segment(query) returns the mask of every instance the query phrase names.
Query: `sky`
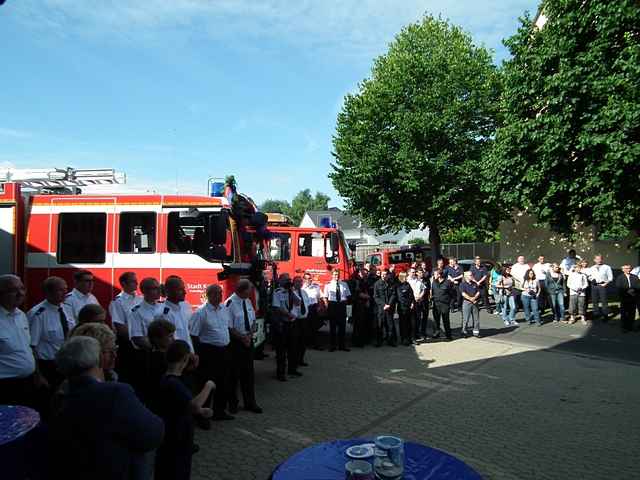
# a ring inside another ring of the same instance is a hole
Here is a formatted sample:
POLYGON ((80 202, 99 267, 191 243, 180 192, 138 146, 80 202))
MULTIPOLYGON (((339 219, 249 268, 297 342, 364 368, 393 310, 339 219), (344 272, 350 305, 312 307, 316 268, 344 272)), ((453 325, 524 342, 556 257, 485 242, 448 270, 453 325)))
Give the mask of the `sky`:
POLYGON ((0 168, 113 168, 126 174, 128 184, 119 191, 206 194, 207 178, 234 174, 240 190, 259 203, 268 198, 289 200, 303 188, 324 192, 332 198, 331 205, 343 204, 328 178, 336 119, 345 94, 357 91, 358 83, 369 75, 373 59, 385 52, 388 45, 403 26, 419 20, 425 13, 442 16, 468 30, 476 42, 494 50, 497 64, 509 55, 500 41, 514 33, 525 10, 535 14, 539 2, 535 0, 71 0, 7 0, 0 8, 0 168))

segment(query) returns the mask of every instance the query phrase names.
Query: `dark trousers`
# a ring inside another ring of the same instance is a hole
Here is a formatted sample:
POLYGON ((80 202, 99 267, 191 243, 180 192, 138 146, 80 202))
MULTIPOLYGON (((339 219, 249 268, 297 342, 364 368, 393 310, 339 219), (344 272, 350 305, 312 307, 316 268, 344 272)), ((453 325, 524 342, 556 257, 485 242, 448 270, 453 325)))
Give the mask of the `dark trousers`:
POLYGON ((385 339, 385 333, 386 313, 383 308, 383 306, 376 306, 375 329, 375 335, 376 345, 381 345, 385 339))
POLYGON ((319 347, 318 330, 322 326, 318 308, 319 308, 319 304, 309 305, 307 317, 303 325, 302 334, 306 347, 316 348, 319 347))
POLYGON ((428 300, 424 300, 416 304, 415 313, 415 322, 416 326, 414 332, 414 336, 416 339, 420 337, 425 338, 427 337, 428 317, 429 317, 428 300))
POLYGON ((412 341, 412 325, 413 311, 409 309, 402 309, 398 308, 399 320, 399 324, 400 336, 401 342, 406 343, 412 341))
POLYGON ((37 393, 34 376, 33 374, 23 378, 10 378, 0 379, 0 405, 22 405, 37 409, 37 393))
MULTIPOLYGON (((201 388, 209 380, 213 380, 216 385, 215 392, 212 393, 213 399, 213 408, 214 416, 223 414, 225 409, 229 393, 231 358, 231 353, 230 346, 216 346, 205 343, 200 343, 197 348, 200 361, 198 368, 198 377, 201 388)), ((211 406, 211 397, 204 403, 211 406)))
POLYGON ((57 391, 59 386, 64 381, 64 377, 59 371, 58 373, 56 362, 53 360, 38 360, 38 366, 39 370, 42 375, 48 382, 52 393, 57 391))
POLYGON ((192 458, 192 445, 188 445, 188 448, 184 448, 183 446, 175 447, 163 445, 157 450, 155 458, 154 480, 188 480, 191 478, 192 458))
POLYGON ((358 304, 353 306, 353 326, 352 345, 359 347, 363 347, 367 342, 367 319, 368 309, 365 304, 358 304))
POLYGON ((130 340, 127 337, 119 336, 117 338, 118 352, 115 369, 118 374, 119 382, 132 384, 135 380, 135 372, 132 368, 135 363, 135 350, 131 344, 130 340))
POLYGON ((228 403, 230 407, 235 407, 239 404, 237 393, 239 383, 243 399, 244 407, 249 408, 256 405, 254 379, 254 350, 253 346, 247 347, 238 340, 232 340, 231 344, 232 360, 232 367, 230 373, 228 403))
POLYGON ((393 345, 397 344, 398 339, 398 335, 394 315, 394 307, 391 308, 383 312, 384 328, 386 335, 386 339, 388 344, 393 345))
POLYGON ((307 341, 312 334, 313 329, 311 325, 309 315, 305 318, 297 319, 296 322, 296 328, 297 332, 296 339, 296 351, 297 365, 304 363, 304 358, 306 353, 307 345, 307 341))
POLYGON ((290 373, 295 372, 297 368, 299 359, 297 351, 298 335, 298 331, 296 322, 282 321, 274 323, 273 340, 276 353, 277 375, 284 376, 286 370, 290 373))
POLYGON ((491 312, 492 310, 489 301, 488 289, 485 281, 479 288, 480 297, 482 300, 483 305, 486 311, 491 312))
POLYGON ((463 302, 462 292, 459 284, 453 286, 453 293, 450 305, 450 309, 454 309, 461 310, 462 308, 462 300, 463 302))
POLYGON ((606 321, 609 314, 607 288, 605 287, 593 284, 591 288, 591 293, 593 304, 593 315, 594 319, 602 316, 604 321, 606 321))
POLYGON ((441 321, 444 328, 446 338, 451 338, 451 332, 449 312, 449 305, 441 303, 434 302, 433 307, 433 312, 435 333, 439 333, 441 329, 440 328, 441 321))
POLYGON ((336 348, 336 331, 337 333, 337 342, 338 348, 346 348, 345 340, 346 320, 346 304, 343 302, 331 302, 330 300, 328 307, 328 312, 330 324, 330 343, 332 348, 336 348))
POLYGON ((545 310, 550 303, 547 299, 548 297, 548 293, 546 287, 545 282, 539 279, 538 283, 540 291, 540 294, 538 298, 538 309, 541 316, 543 315, 545 310))
POLYGON ((624 330, 632 330, 634 323, 636 315, 636 311, 637 303, 635 298, 630 299, 623 299, 621 302, 621 308, 620 312, 621 318, 621 325, 624 330))

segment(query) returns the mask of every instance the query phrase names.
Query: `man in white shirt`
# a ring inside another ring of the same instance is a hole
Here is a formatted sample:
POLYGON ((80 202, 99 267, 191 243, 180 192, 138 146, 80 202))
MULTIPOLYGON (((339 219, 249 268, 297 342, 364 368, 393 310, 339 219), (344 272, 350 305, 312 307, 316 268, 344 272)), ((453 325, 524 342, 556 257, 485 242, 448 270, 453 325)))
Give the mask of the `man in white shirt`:
POLYGON ((67 291, 67 283, 60 277, 49 277, 43 283, 43 291, 45 299, 30 310, 27 315, 29 322, 31 338, 31 343, 36 355, 39 370, 51 388, 55 390, 64 378, 58 371, 55 362, 55 355, 69 335, 69 331, 76 325, 70 309, 64 302, 67 291))
POLYGON ((109 305, 109 312, 113 326, 116 331, 118 347, 118 355, 116 361, 116 370, 121 381, 127 383, 130 381, 129 369, 133 362, 132 354, 132 348, 129 337, 128 319, 131 309, 142 302, 142 297, 137 295, 138 281, 136 273, 131 271, 127 271, 120 275, 119 280, 121 291, 109 305))
POLYGON ((316 350, 323 350, 323 347, 319 343, 317 332, 321 326, 319 318, 319 308, 321 308, 322 294, 322 290, 320 286, 313 281, 313 277, 309 272, 305 272, 303 276, 303 284, 302 289, 307 295, 309 302, 306 326, 309 328, 303 332, 303 335, 306 345, 316 350))
MULTIPOLYGON (((186 291, 183 280, 179 276, 173 275, 166 278, 165 283, 166 299, 162 307, 162 313, 165 318, 173 324, 176 328, 174 335, 175 339, 185 341, 190 347, 192 354, 194 353, 193 345, 189 331, 189 327, 193 311, 191 305, 185 301, 186 291)), ((192 355, 192 361, 196 362, 193 367, 197 367, 197 355, 192 355)))
POLYGON ((586 291, 589 285, 588 278, 586 274, 582 271, 582 267, 577 263, 571 270, 567 278, 567 287, 569 291, 569 312, 570 316, 569 323, 572 324, 576 322, 576 316, 580 317, 583 324, 588 324, 586 317, 586 291))
POLYGON ((414 295, 416 307, 415 307, 414 311, 416 326, 414 334, 414 340, 417 340, 421 337, 423 341, 427 341, 428 308, 424 308, 424 303, 427 292, 426 286, 422 279, 418 277, 417 273, 415 268, 410 268, 407 280, 408 283, 411 287, 414 295))
POLYGON ((339 350, 344 351, 350 351, 346 346, 345 340, 346 320, 346 307, 351 295, 348 284, 340 279, 340 272, 337 268, 332 271, 332 280, 325 285, 323 296, 326 307, 327 305, 330 324, 330 352, 336 351, 336 329, 337 331, 337 342, 339 350))
POLYGON ((88 304, 100 304, 92 293, 94 282, 94 277, 91 271, 85 270, 80 270, 73 273, 74 283, 74 289, 69 293, 67 295, 64 303, 68 306, 72 316, 72 320, 77 323, 78 315, 81 309, 88 304))
POLYGON ((581 259, 576 255, 576 251, 574 249, 570 249, 566 257, 561 261, 560 266, 561 271, 565 277, 568 276, 572 269, 577 263, 581 259))
POLYGON ((512 265, 511 270, 511 274, 514 281, 514 290, 513 288, 516 310, 516 314, 519 306, 522 306, 521 296, 522 292, 522 286, 524 282, 524 278, 526 273, 529 269, 529 265, 525 261, 525 256, 519 255, 515 264, 512 265))
POLYGON ((609 312, 607 287, 613 280, 613 273, 611 267, 603 263, 603 255, 596 255, 594 258, 594 265, 590 267, 588 275, 592 285, 591 293, 593 304, 593 319, 602 318, 602 322, 607 322, 609 312))
POLYGON ((151 350, 151 345, 147 336, 149 324, 162 313, 162 306, 158 302, 160 295, 160 287, 159 283, 155 278, 147 277, 140 282, 140 289, 143 295, 143 300, 132 308, 127 319, 128 330, 132 345, 137 349, 147 350, 151 350))
MULTIPOLYGON (((230 338, 230 316, 227 307, 221 303, 223 292, 219 284, 208 285, 206 292, 207 302, 194 313, 191 320, 191 335, 200 359, 198 371, 202 386, 209 380, 213 380, 216 385, 216 389, 213 395, 213 420, 231 420, 235 418, 225 412, 228 399, 231 361, 230 338)), ((209 400, 204 403, 209 405, 209 400)))
POLYGON ((278 280, 280 287, 273 292, 272 307, 272 326, 273 340, 276 351, 276 361, 277 367, 276 376, 279 381, 286 381, 285 370, 291 377, 298 377, 303 375, 297 369, 299 356, 297 348, 297 327, 296 322, 300 314, 301 299, 294 290, 292 281, 287 273, 283 273, 278 280))
POLYGON ((306 338, 308 338, 308 333, 311 329, 309 314, 310 299, 307 293, 303 288, 303 279, 299 276, 295 276, 293 280, 293 290, 300 299, 300 304, 296 310, 297 316, 296 325, 297 359, 298 357, 297 365, 305 367, 310 365, 305 361, 306 345, 306 338))
POLYGON ((36 369, 36 363, 30 343, 30 335, 27 317, 20 308, 25 298, 26 291, 21 279, 14 275, 0 275, 0 404, 9 405, 25 405, 35 407, 36 387, 42 382, 39 374, 36 369))
POLYGON ((253 335, 256 330, 256 316, 251 300, 253 286, 248 280, 242 279, 237 284, 235 293, 228 298, 225 304, 229 310, 230 316, 230 326, 232 357, 232 365, 229 396, 229 412, 235 414, 238 410, 237 388, 239 383, 243 398, 244 410, 259 414, 263 412, 262 408, 257 405, 255 397, 254 372, 254 356, 253 335))
POLYGON ((538 297, 538 309, 541 317, 543 316, 546 308, 547 303, 547 298, 548 294, 545 287, 546 274, 550 271, 551 265, 545 261, 545 255, 539 255, 537 263, 534 264, 532 268, 536 276, 537 281, 540 289, 540 293, 538 297))

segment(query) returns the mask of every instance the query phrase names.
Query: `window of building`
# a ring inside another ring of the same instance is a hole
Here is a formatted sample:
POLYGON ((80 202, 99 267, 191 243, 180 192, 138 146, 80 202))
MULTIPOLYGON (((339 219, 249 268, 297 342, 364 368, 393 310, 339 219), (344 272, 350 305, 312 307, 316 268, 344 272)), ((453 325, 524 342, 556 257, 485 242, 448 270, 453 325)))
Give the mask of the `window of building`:
POLYGON ((120 214, 119 235, 119 252, 124 253, 154 253, 156 249, 155 241, 156 239, 156 213, 152 212, 124 212, 120 214))
POLYGON ((275 233, 269 242, 270 258, 274 261, 287 261, 290 259, 291 243, 291 238, 290 234, 286 233, 275 233))
POLYGON ((90 263, 101 264, 105 262, 106 255, 105 251, 106 243, 106 213, 59 213, 57 260, 59 264, 80 263, 90 263))

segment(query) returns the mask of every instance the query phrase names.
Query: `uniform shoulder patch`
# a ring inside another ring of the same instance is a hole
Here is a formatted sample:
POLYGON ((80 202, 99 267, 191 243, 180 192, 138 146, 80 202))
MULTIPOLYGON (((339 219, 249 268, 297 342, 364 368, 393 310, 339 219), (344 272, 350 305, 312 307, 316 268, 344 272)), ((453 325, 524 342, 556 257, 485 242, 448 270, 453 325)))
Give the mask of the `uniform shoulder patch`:
POLYGON ((225 302, 225 306, 229 307, 231 305, 232 301, 232 299, 230 298, 225 302))
POLYGON ((140 304, 136 305, 131 309, 132 312, 135 311, 140 308, 140 304))
POLYGON ((65 297, 66 298, 68 298, 72 296, 72 292, 70 292, 66 294, 65 297))
POLYGON ((164 313, 165 315, 169 313, 170 312, 170 308, 168 307, 164 307, 163 311, 163 315, 164 313))
POLYGON ((43 306, 39 307, 35 313, 35 315, 38 315, 45 311, 47 309, 43 306))

